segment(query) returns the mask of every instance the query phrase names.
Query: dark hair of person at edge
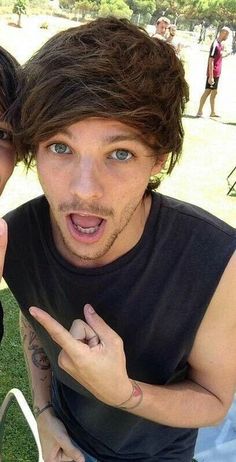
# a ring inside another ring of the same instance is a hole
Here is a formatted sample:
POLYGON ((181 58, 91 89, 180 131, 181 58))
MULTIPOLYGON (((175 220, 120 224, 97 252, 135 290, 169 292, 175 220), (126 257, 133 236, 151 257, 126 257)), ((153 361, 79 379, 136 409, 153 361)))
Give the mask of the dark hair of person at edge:
MULTIPOLYGON (((21 73, 21 67, 17 60, 10 54, 7 50, 0 46, 0 121, 11 124, 9 119, 10 117, 10 108, 15 101, 17 96, 18 87, 21 73)), ((21 159, 17 154, 17 160, 21 159)))

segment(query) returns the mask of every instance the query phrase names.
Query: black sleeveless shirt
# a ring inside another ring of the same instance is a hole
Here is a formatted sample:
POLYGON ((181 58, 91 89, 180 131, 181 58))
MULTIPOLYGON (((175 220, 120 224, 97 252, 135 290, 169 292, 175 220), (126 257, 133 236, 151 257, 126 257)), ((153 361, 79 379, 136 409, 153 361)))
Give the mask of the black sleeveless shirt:
POLYGON ((236 247, 236 234, 233 228, 197 207, 153 192, 151 210, 142 237, 135 247, 112 263, 99 268, 77 268, 70 264, 58 252, 52 239, 48 204, 44 196, 35 199, 20 207, 6 216, 9 227, 9 241, 4 276, 24 313, 41 339, 53 369, 53 400, 57 414, 65 424, 72 439, 89 453, 102 462, 128 461, 149 462, 190 462, 193 455, 197 431, 193 429, 174 428, 158 424, 108 406, 97 400, 57 365, 58 347, 28 313, 29 306, 36 305, 46 310, 64 326, 69 329, 74 319, 83 317, 83 305, 90 302, 99 314, 123 339, 129 377, 147 383, 160 385, 184 379, 188 369, 188 359, 196 333, 223 272, 236 247))

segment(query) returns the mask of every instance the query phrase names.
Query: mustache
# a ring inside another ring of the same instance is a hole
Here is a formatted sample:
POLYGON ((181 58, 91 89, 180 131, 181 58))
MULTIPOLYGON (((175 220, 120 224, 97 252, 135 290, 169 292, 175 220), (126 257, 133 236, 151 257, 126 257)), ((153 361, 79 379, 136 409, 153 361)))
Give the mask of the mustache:
POLYGON ((115 214, 112 208, 108 208, 101 205, 94 203, 96 202, 92 203, 89 204, 85 202, 78 199, 76 199, 69 203, 64 202, 59 205, 58 210, 65 213, 69 212, 70 213, 72 209, 74 213, 75 212, 79 212, 78 213, 82 211, 86 213, 104 217, 111 217, 115 214))

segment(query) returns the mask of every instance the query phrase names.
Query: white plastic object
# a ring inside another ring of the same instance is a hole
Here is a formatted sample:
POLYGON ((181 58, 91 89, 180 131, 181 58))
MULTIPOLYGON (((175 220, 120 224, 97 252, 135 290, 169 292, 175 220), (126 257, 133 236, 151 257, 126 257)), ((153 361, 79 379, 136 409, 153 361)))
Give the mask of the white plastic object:
POLYGON ((20 390, 16 388, 12 388, 7 394, 4 399, 1 405, 0 410, 0 462, 2 461, 2 456, 1 458, 3 441, 4 430, 4 426, 8 409, 14 399, 15 399, 18 404, 23 415, 31 431, 37 446, 38 454, 38 462, 43 462, 42 451, 36 421, 30 408, 23 394, 20 390))

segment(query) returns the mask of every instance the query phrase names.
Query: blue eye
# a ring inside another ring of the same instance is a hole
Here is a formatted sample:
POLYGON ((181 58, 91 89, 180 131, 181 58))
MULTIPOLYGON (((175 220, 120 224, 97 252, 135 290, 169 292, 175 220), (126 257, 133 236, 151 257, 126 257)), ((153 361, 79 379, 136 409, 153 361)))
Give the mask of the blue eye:
POLYGON ((129 151, 122 149, 117 149, 111 153, 111 158, 115 159, 116 160, 122 161, 126 161, 132 158, 133 156, 129 151))
POLYGON ((0 140, 11 140, 11 134, 8 132, 4 130, 0 129, 0 140))
POLYGON ((60 154, 66 154, 71 153, 71 151, 67 144, 61 143, 54 143, 50 145, 49 148, 53 153, 60 154))

